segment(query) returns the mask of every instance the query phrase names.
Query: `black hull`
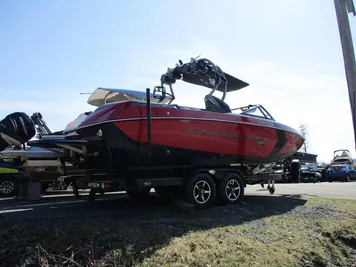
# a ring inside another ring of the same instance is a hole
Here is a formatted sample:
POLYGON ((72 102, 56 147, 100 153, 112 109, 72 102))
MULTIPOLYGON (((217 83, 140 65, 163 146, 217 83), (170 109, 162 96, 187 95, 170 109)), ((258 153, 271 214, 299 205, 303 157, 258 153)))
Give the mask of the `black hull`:
POLYGON ((274 154, 269 158, 262 158, 230 155, 198 151, 173 147, 163 146, 145 143, 135 141, 126 136, 121 130, 110 123, 99 125, 104 136, 100 137, 96 135, 99 129, 99 126, 94 126, 82 129, 78 132, 80 139, 92 140, 87 144, 89 153, 100 152, 95 155, 85 157, 85 161, 77 167, 88 169, 99 168, 123 169, 133 167, 160 166, 222 166, 239 163, 258 166, 256 165, 273 163, 279 159, 274 154), (92 149, 90 143, 96 140, 96 144, 92 149), (101 143, 99 151, 97 143, 101 143))

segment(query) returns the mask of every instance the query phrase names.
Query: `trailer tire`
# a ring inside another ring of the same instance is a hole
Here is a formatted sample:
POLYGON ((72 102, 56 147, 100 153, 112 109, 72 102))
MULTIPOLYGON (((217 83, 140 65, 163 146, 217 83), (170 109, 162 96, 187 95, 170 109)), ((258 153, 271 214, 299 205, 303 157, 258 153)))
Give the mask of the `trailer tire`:
POLYGON ((229 172, 219 181, 218 185, 218 189, 217 191, 219 202, 224 205, 230 204, 234 204, 239 203, 244 194, 244 181, 241 176, 237 173, 233 172, 229 172))
POLYGON ((203 209, 211 207, 215 203, 216 199, 216 186, 213 177, 209 174, 205 172, 196 172, 187 182, 185 186, 185 195, 186 201, 194 205, 198 209, 203 209))

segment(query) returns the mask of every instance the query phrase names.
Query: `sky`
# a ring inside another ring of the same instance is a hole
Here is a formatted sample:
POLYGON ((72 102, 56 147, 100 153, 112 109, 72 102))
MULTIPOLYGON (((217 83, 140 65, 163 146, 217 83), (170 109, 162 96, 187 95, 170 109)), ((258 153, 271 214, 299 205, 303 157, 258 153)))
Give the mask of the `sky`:
MULTIPOLYGON (((174 67, 178 60, 189 61, 191 57, 201 56, 210 59, 228 73, 249 83, 249 86, 239 91, 228 94, 225 100, 232 108, 252 104, 262 104, 277 121, 297 129, 302 122, 308 126, 308 152, 317 154, 319 161, 330 161, 336 149, 349 149, 353 157, 356 156, 351 113, 340 41, 333 0, 261 0, 257 1, 227 0, 163 1, 75 0, 48 1, 42 0, 1 0, 0 5, 0 120, 11 112, 20 111, 28 113, 41 112, 49 127, 54 131, 61 130, 81 113, 96 109, 86 102, 89 95, 81 95, 80 92, 91 93, 98 87, 104 87, 142 90, 159 84, 161 75, 170 67, 174 67)), ((210 91, 178 81, 175 87, 176 99, 174 103, 187 106, 204 107, 203 97, 210 91)), ((350 15, 349 19, 354 37, 356 19, 350 15)))

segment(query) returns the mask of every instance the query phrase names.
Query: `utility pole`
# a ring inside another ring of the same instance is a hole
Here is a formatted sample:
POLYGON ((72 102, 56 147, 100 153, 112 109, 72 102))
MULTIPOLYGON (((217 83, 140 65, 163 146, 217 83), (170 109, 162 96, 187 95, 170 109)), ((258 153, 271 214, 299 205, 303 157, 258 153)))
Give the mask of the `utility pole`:
POLYGON ((348 13, 353 13, 354 17, 356 14, 355 8, 353 0, 334 0, 335 8, 341 42, 342 49, 345 69, 346 77, 348 88, 350 105, 352 114, 354 132, 355 150, 356 148, 356 110, 355 106, 356 98, 356 71, 355 56, 350 27, 348 16, 348 13))

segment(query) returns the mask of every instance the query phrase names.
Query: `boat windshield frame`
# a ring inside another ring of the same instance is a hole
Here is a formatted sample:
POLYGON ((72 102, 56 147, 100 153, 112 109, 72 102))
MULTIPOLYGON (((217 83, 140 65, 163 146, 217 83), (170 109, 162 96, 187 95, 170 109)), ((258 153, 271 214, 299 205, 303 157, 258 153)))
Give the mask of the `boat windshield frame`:
POLYGON ((335 150, 333 153, 333 157, 334 155, 333 159, 334 158, 340 157, 343 158, 346 156, 342 156, 343 153, 340 154, 342 155, 338 155, 335 153, 340 152, 345 152, 349 155, 347 156, 346 157, 350 157, 351 159, 351 154, 349 150, 347 149, 337 149, 339 150, 335 150))
POLYGON ((268 120, 275 121, 275 120, 271 114, 260 104, 252 104, 245 106, 231 109, 231 111, 236 111, 240 110, 241 111, 239 114, 253 117, 266 119, 268 120), (255 111, 257 111, 257 110, 262 114, 262 116, 251 114, 255 111))
MULTIPOLYGON (((127 89, 106 88, 102 87, 98 87, 90 96, 87 101, 88 104, 98 107, 105 104, 120 102, 124 101, 133 100, 144 102, 147 102, 146 96, 146 92, 142 91, 127 89), (116 99, 120 98, 120 100, 116 99)), ((163 89, 159 89, 156 85, 154 92, 150 94, 151 99, 149 100, 153 103, 171 103, 174 99, 174 95, 168 93, 163 89)))

